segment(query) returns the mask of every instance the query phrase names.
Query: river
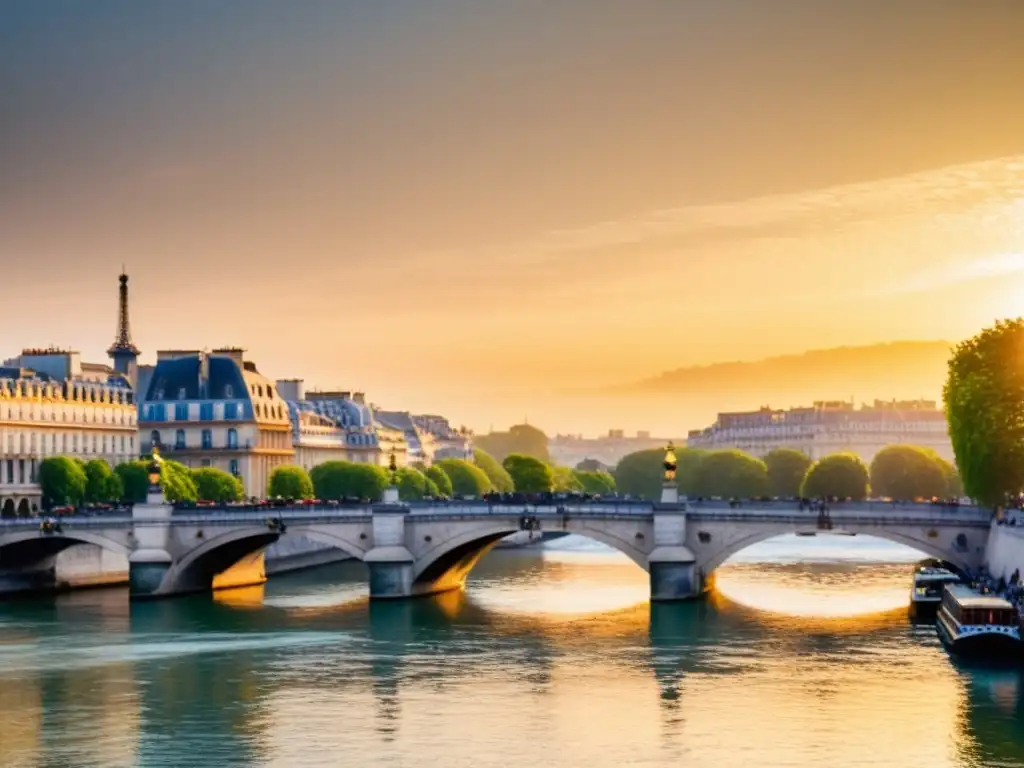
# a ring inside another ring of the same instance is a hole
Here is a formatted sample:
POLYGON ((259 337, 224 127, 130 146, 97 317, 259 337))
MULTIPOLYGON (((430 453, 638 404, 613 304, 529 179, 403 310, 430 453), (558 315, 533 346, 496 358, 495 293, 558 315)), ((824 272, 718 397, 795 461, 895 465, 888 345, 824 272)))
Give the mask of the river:
POLYGON ((264 587, 130 606, 124 590, 103 590, 0 604, 0 766, 143 766, 150 768, 213 766, 658 766, 776 768, 888 766, 912 768, 1024 766, 1024 719, 1020 671, 967 669, 951 663, 930 626, 912 626, 905 615, 913 551, 863 537, 780 538, 747 550, 718 571, 716 592, 703 602, 649 606, 645 573, 620 555, 572 537, 537 550, 492 552, 474 570, 466 591, 430 599, 369 605, 361 564, 349 563, 274 579, 264 587))

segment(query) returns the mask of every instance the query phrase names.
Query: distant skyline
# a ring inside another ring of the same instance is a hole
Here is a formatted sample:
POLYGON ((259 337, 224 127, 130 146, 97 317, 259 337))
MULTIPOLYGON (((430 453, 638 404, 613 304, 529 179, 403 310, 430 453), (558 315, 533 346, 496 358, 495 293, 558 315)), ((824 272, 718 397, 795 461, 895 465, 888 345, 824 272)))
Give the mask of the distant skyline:
POLYGON ((1024 4, 998 2, 745 0, 613 3, 600 0, 487 4, 445 0, 353 2, 172 2, 8 0, 0 6, 0 283, 6 322, 0 325, 0 356, 52 343, 100 361, 115 332, 117 276, 123 263, 132 279, 132 331, 147 363, 159 348, 243 346, 265 375, 362 391, 386 407, 439 412, 481 430, 529 419, 554 432, 599 433, 610 427, 668 432, 675 417, 619 413, 571 392, 644 379, 683 366, 898 339, 958 341, 1001 316, 1024 315, 1024 4))

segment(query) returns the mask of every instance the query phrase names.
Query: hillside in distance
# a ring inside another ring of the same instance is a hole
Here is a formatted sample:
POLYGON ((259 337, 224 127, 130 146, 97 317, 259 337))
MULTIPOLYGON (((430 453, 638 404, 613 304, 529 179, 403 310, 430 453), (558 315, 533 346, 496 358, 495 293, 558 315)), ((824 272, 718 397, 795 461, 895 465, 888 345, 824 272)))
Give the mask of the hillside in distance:
POLYGON ((945 341, 901 341, 874 345, 823 349, 747 362, 726 362, 678 369, 617 389, 615 394, 639 401, 674 402, 681 410, 693 413, 686 420, 691 428, 699 426, 717 411, 751 409, 764 405, 783 408, 809 404, 816 400, 854 399, 859 403, 876 399, 909 399, 922 397, 939 401, 953 344, 945 341))

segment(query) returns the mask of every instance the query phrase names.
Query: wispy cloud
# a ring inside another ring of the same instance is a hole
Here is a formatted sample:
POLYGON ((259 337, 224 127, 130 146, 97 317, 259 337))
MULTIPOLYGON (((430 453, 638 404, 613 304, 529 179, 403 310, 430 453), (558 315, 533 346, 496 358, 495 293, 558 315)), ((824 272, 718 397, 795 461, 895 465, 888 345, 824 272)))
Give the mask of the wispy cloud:
POLYGON ((1015 252, 995 255, 967 261, 962 260, 945 262, 932 269, 920 272, 903 282, 882 288, 873 294, 879 296, 890 296, 923 293, 974 281, 1024 273, 1024 253, 1015 252))

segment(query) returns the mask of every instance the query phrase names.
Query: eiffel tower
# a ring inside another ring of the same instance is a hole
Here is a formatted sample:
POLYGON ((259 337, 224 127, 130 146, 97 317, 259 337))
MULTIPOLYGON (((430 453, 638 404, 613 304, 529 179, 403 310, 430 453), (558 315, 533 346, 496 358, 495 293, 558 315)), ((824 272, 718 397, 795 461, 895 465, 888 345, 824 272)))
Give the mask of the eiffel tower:
POLYGON ((132 342, 130 329, 128 299, 128 275, 122 271, 119 280, 119 317, 117 333, 114 342, 107 352, 112 361, 115 371, 128 377, 131 368, 135 365, 140 351, 132 342))

